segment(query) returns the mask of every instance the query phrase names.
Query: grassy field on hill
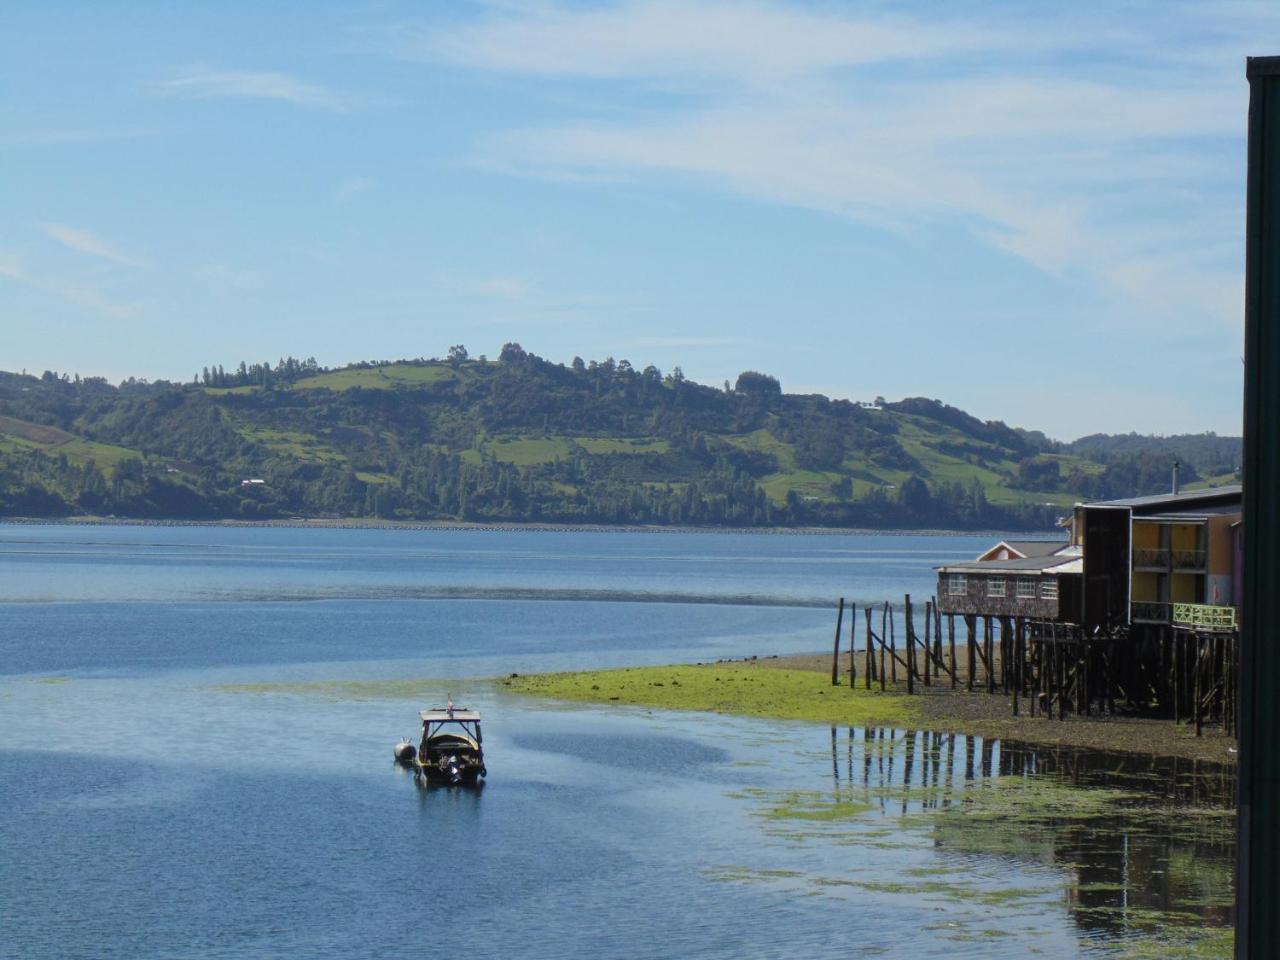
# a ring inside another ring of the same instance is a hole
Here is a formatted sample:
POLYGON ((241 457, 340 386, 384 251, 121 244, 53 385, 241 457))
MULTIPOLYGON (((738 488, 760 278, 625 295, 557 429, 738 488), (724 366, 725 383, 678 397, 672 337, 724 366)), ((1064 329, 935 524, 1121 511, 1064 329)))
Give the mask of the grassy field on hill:
POLYGON ((260 518, 280 516, 702 525, 1047 529, 1072 502, 1166 490, 1173 458, 1181 460, 1185 485, 1231 482, 1238 466, 1239 438, 1091 436, 1066 444, 922 398, 872 404, 787 393, 768 375, 745 371, 734 388, 720 389, 616 361, 554 365, 509 344, 499 360, 412 360, 323 370, 314 360, 208 368, 193 385, 128 381, 116 388, 102 380, 0 373, 0 516, 108 512, 119 515, 260 518))

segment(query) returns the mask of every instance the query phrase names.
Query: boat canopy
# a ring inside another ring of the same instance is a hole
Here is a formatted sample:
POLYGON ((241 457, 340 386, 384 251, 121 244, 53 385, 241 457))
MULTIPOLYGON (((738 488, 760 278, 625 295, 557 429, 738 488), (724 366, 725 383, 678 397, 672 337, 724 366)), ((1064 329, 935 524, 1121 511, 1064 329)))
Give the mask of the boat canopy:
POLYGON ((456 709, 451 711, 444 708, 435 708, 419 712, 422 722, 479 722, 481 718, 480 712, 472 710, 456 709))

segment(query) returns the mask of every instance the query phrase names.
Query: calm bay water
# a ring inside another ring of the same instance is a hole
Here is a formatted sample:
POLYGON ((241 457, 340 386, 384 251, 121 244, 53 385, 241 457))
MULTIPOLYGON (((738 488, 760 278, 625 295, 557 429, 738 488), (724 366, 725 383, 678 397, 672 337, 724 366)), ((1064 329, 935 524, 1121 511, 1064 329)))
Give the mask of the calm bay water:
POLYGON ((555 705, 508 696, 485 679, 497 674, 803 652, 827 647, 837 595, 865 603, 931 593, 933 565, 976 555, 990 538, 46 526, 0 526, 0 810, 0 957, 381 957, 409 949, 464 951, 473 956, 561 957, 591 951, 600 957, 1124 956, 1156 931, 1169 957, 1230 921, 1230 785, 1220 772, 1051 753, 923 731, 855 730, 712 716, 555 705), (389 761, 394 740, 415 732, 416 710, 446 696, 483 710, 491 782, 482 790, 421 789, 389 761))

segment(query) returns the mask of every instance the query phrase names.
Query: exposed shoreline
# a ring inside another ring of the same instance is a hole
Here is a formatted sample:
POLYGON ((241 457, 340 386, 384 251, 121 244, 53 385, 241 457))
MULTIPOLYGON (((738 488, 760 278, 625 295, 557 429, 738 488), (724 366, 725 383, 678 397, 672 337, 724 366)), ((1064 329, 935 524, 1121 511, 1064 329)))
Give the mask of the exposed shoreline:
POLYGON ((1124 715, 1097 717, 1070 716, 1065 720, 1029 716, 1024 700, 1020 717, 1013 716, 1009 697, 951 690, 949 686, 917 687, 917 695, 907 696, 904 684, 866 691, 861 675, 852 691, 848 685, 847 658, 841 665, 842 686, 830 685, 831 655, 826 653, 641 668, 626 668, 514 677, 499 681, 505 688, 527 695, 584 702, 705 711, 856 726, 898 724, 1038 745, 1174 758, 1234 766, 1236 742, 1217 727, 1206 727, 1198 739, 1191 728, 1166 719, 1124 715))
POLYGON ((260 520, 214 519, 168 519, 74 516, 51 518, 27 517, 0 517, 0 525, 200 527, 329 529, 368 529, 404 531, 440 530, 445 531, 593 533, 671 533, 834 536, 853 535, 961 537, 1006 537, 1010 535, 1048 537, 1058 532, 1050 530, 970 530, 834 527, 743 527, 595 524, 503 523, 454 521, 405 521, 370 518, 295 518, 260 520))

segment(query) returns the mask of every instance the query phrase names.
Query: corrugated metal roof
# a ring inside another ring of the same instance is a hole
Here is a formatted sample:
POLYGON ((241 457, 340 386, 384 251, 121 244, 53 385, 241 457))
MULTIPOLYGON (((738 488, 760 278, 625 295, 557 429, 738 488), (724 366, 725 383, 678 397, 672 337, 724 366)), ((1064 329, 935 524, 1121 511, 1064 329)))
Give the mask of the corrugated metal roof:
POLYGON ((1006 540, 1002 542, 1028 557, 1049 556, 1068 545, 1067 540, 1006 540))
POLYGON ((996 561, 972 561, 949 564, 935 568, 939 573, 964 573, 997 574, 1002 572, 1031 574, 1051 571, 1055 573, 1070 572, 1081 572, 1083 561, 1077 552, 1063 554, 996 561), (1075 571, 1060 569, 1072 564, 1078 565, 1079 569, 1075 571))
POLYGON ((1242 486, 1237 484, 1212 488, 1140 497, 1081 503, 1085 507, 1127 507, 1135 511, 1152 509, 1167 506, 1175 508, 1202 501, 1209 502, 1233 498, 1242 501, 1242 486))

